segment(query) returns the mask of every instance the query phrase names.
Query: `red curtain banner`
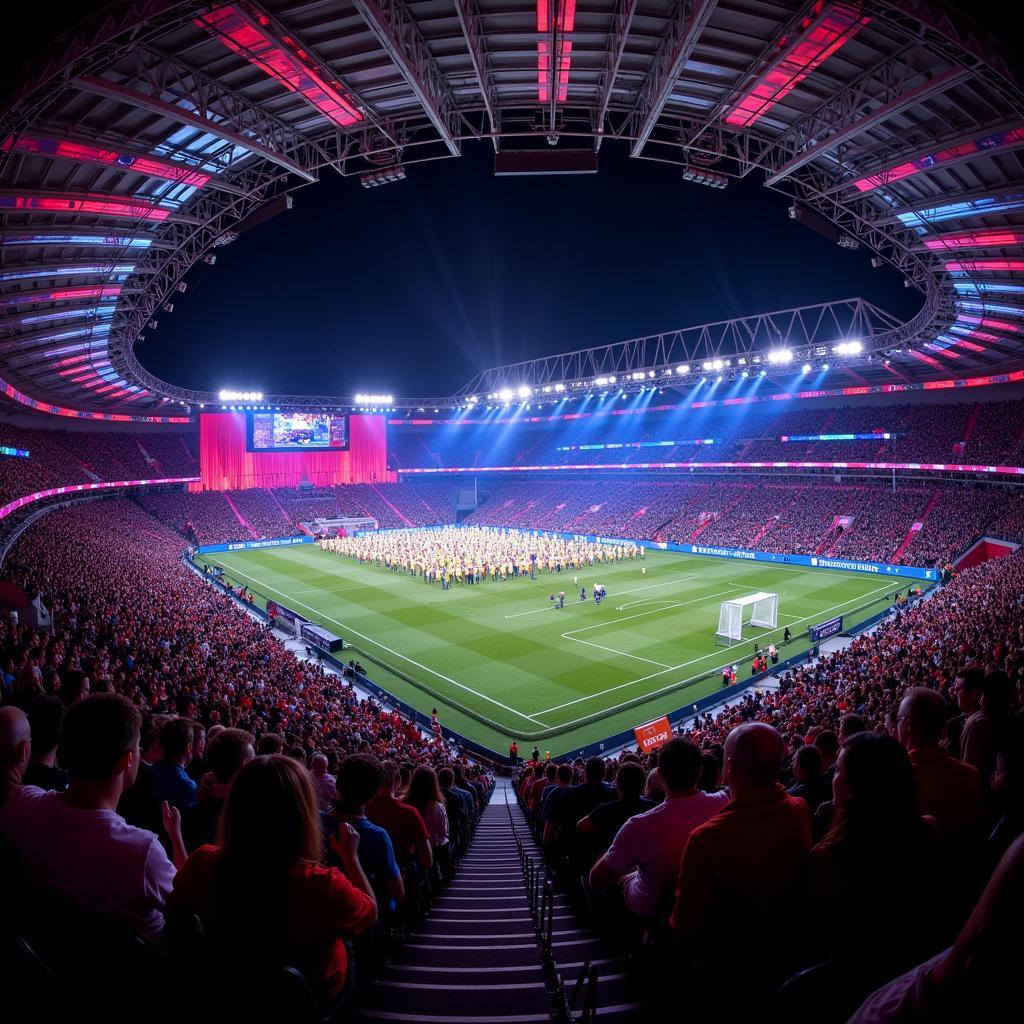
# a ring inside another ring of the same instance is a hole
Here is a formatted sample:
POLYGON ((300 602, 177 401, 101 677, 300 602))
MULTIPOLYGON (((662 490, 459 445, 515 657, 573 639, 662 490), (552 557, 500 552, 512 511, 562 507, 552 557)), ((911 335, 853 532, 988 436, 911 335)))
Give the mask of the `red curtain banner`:
POLYGON ((388 482, 396 478, 386 470, 386 417, 382 415, 349 415, 349 447, 348 451, 247 452, 247 425, 245 412, 201 413, 200 420, 200 459, 201 483, 190 486, 190 490, 224 490, 260 487, 294 487, 305 479, 320 488, 338 484, 388 482))

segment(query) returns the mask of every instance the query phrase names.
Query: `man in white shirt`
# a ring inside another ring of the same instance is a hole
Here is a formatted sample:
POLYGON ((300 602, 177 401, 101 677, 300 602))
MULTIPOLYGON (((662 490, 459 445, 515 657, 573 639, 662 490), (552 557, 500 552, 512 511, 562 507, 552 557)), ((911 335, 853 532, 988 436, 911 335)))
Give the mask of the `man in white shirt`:
POLYGON ((676 737, 660 748, 657 771, 667 798, 655 808, 628 819, 617 834, 610 847, 592 868, 589 880, 591 892, 599 893, 619 884, 625 908, 641 918, 652 918, 670 910, 683 850, 691 831, 716 815, 730 801, 727 792, 703 793, 696 788, 701 769, 701 750, 690 741, 676 737))
MULTIPOLYGON (((155 834, 129 825, 116 811, 118 800, 135 779, 140 761, 141 714, 123 696, 99 693, 72 705, 64 719, 62 760, 71 777, 66 793, 48 792, 26 785, 6 804, 0 817, 0 833, 7 848, 13 853, 27 882, 52 890, 79 910, 119 919, 151 941, 158 938, 164 926, 163 907, 176 871, 155 834)), ((170 836, 176 863, 180 866, 186 856, 181 838, 179 812, 164 803, 162 820, 170 836)))

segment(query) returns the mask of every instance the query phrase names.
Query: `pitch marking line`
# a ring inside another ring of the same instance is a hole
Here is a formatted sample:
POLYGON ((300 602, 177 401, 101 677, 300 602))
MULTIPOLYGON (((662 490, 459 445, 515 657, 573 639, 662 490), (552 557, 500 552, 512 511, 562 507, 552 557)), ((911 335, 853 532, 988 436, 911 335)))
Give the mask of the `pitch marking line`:
MULTIPOLYGON (((660 676, 666 672, 681 669, 717 656, 719 652, 715 651, 701 657, 661 671, 591 694, 583 696, 558 706, 535 712, 536 716, 543 716, 553 712, 660 676)), ((814 613, 797 620, 799 622, 807 621, 832 612, 856 601, 861 601, 891 588, 891 582, 887 585, 841 603, 827 610, 814 613)), ((650 699, 674 688, 677 682, 644 695, 645 699, 650 699)), ((611 712, 632 702, 626 701, 608 708, 602 708, 601 713, 611 712)), ((591 716, 585 716, 567 723, 559 723, 559 727, 570 727, 591 716)), ((761 636, 769 636, 782 630, 776 629, 761 636)))
POLYGON ((351 633, 396 657, 453 685, 538 726, 543 728, 543 724, 533 717, 508 706, 410 658, 382 644, 338 620, 326 615, 314 608, 289 596, 266 583, 237 569, 217 561, 232 575, 244 577, 257 585, 287 599, 289 604, 296 604, 351 633))
MULTIPOLYGON (((672 666, 640 656, 630 654, 590 641, 580 639, 572 634, 596 629, 607 628, 629 620, 649 615, 654 613, 714 599, 734 590, 747 588, 738 586, 731 586, 725 591, 684 602, 673 602, 666 604, 665 600, 658 600, 661 607, 649 609, 645 611, 569 631, 561 634, 562 638, 597 648, 616 655, 658 666, 667 671, 671 670, 678 666, 672 666)), ((645 603, 642 601, 633 603, 645 603)))

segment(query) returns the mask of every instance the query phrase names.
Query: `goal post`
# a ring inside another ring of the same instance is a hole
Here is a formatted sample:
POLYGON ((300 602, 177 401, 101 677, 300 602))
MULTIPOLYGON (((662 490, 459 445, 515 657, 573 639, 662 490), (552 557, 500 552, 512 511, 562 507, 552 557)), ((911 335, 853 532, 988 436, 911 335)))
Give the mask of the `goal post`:
POLYGON ((730 645, 740 642, 743 638, 742 631, 745 624, 753 627, 773 629, 777 627, 778 611, 778 593, 760 592, 744 597, 722 602, 720 609, 719 625, 716 634, 716 643, 730 645))

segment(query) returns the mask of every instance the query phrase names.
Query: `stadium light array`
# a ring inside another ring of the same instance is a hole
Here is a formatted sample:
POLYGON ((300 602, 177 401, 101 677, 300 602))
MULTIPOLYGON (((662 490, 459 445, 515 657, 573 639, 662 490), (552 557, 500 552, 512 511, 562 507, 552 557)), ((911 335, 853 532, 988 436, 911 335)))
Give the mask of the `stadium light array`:
POLYGON ((518 386, 517 392, 516 392, 519 398, 524 399, 530 397, 533 392, 531 388, 525 385, 518 386))
POLYGON ((833 347, 833 353, 840 355, 853 355, 860 354, 863 350, 863 343, 859 340, 846 341, 841 342, 833 347))
POLYGON ((385 405, 390 405, 393 401, 393 396, 389 394, 355 394, 355 402, 360 405, 374 406, 385 405))
POLYGON ((805 363, 802 367, 802 373, 806 374, 810 372, 812 368, 809 363, 805 363))
POLYGON ((676 367, 676 375, 685 375, 689 374, 691 369, 689 364, 684 364, 676 367))
POLYGON ((221 401, 236 402, 244 402, 261 401, 263 397, 262 392, 252 391, 239 391, 227 389, 223 389, 219 391, 219 397, 221 401))
POLYGON ((768 355, 768 361, 772 364, 786 364, 792 361, 793 357, 792 351, 788 349, 771 350, 768 355))
POLYGON ((515 397, 514 392, 509 388, 504 388, 496 393, 496 397, 502 401, 507 403, 513 398, 515 397))

